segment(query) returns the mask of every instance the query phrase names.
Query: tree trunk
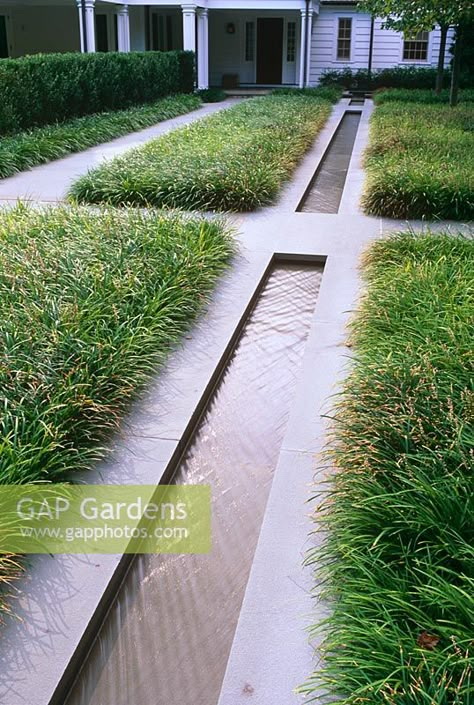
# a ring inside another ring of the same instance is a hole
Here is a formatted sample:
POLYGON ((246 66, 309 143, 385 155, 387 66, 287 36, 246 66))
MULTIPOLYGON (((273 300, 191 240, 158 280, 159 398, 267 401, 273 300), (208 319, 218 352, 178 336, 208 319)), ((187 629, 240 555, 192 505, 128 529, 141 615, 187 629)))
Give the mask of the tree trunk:
POLYGON ((436 86, 435 91, 438 96, 440 94, 443 86, 444 70, 444 65, 445 57, 448 26, 444 25, 440 25, 440 42, 438 64, 437 69, 436 86))
POLYGON ((452 69, 450 99, 450 104, 452 108, 458 104, 458 97, 461 61, 461 57, 463 37, 463 29, 460 24, 457 29, 456 39, 452 69))

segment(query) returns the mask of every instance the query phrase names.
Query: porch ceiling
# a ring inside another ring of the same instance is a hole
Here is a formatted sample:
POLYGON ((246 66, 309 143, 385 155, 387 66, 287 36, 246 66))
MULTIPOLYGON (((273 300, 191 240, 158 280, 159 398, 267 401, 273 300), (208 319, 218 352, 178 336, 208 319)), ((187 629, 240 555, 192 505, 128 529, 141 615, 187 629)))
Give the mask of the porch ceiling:
MULTIPOLYGON (((278 10, 282 11, 287 10, 304 10, 306 7, 306 0, 101 0, 104 2, 115 4, 127 4, 130 6, 140 6, 144 5, 161 6, 184 6, 212 9, 229 10, 278 10)), ((308 0, 314 10, 317 10, 319 6, 319 0, 308 0)))
MULTIPOLYGON (((152 6, 182 7, 183 6, 221 10, 269 10, 273 11, 296 10, 304 10, 306 6, 306 0, 96 0, 96 5, 105 4, 137 6, 147 5, 152 6)), ((0 0, 0 5, 5 7, 26 6, 76 6, 78 0, 0 0)), ((311 7, 317 11, 319 4, 319 0, 310 0, 311 7)))

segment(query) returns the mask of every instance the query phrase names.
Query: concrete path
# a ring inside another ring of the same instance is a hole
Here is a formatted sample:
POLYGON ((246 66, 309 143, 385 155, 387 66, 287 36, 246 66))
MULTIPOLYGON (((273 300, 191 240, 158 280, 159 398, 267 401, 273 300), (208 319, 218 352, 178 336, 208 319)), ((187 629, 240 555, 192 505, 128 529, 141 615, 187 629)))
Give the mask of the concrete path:
POLYGON ((238 100, 229 99, 224 103, 206 104, 194 111, 159 123, 153 126, 96 146, 86 150, 15 175, 6 179, 0 180, 0 202, 13 202, 18 200, 40 202, 56 202, 64 200, 70 186, 78 177, 105 160, 110 159, 126 151, 131 148, 139 146, 178 127, 190 124, 206 116, 235 105, 238 100))
MULTIPOLYGON (((192 423, 211 376, 224 358, 231 337, 275 253, 325 259, 325 270, 305 352, 302 369, 276 471, 221 694, 219 705, 297 705, 303 699, 293 692, 315 668, 315 653, 305 630, 324 613, 324 606, 310 594, 315 582, 310 571, 301 565, 306 551, 313 543, 310 496, 325 491, 328 471, 321 468, 321 455, 326 443, 327 420, 324 415, 330 411, 334 396, 346 372, 350 352, 345 344, 347 320, 357 304, 360 288, 358 266, 361 254, 371 241, 407 224, 363 216, 358 205, 363 182, 362 154, 367 141, 368 121, 373 107, 369 100, 364 107, 339 213, 335 215, 295 213, 296 207, 347 106, 347 99, 336 106, 330 120, 276 205, 253 214, 233 217, 241 250, 231 270, 217 288, 207 315, 202 317, 192 333, 124 423, 110 459, 87 476, 89 482, 146 484, 159 481, 181 446, 182 436, 192 423)), ((48 705, 59 683, 66 684, 65 668, 73 656, 82 660, 80 642, 87 626, 93 625, 95 607, 105 591, 114 587, 119 556, 37 556, 21 587, 14 608, 21 620, 9 621, 2 633, 0 649, 0 702, 10 705, 30 705, 33 692, 35 705, 48 705)), ((97 160, 144 140, 143 136, 134 136, 62 161, 63 168, 76 159, 75 166, 60 174, 60 162, 0 184, 0 197, 17 197, 32 189, 33 173, 57 180, 43 185, 35 176, 34 188, 44 201, 61 197, 72 178, 92 164, 86 154, 95 153, 97 160)), ((202 111, 171 122, 181 125, 203 115, 202 111)), ((151 130, 167 131, 172 123, 151 130)), ((219 109, 210 105, 205 114, 219 109)))

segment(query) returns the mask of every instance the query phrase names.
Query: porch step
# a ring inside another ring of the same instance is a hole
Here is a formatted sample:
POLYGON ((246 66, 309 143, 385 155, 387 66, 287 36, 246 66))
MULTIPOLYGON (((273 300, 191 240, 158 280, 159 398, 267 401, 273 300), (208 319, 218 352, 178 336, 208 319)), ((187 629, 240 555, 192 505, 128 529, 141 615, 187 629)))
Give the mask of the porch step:
POLYGON ((261 96, 270 94, 272 89, 266 88, 236 88, 234 89, 224 89, 225 94, 230 97, 244 97, 261 96))

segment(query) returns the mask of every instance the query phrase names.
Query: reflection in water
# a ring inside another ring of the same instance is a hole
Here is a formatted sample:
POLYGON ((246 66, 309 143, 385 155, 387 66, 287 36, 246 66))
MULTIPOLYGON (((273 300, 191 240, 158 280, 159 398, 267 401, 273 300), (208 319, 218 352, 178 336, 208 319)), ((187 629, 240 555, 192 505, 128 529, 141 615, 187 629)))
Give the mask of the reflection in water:
POLYGON ((361 112, 346 112, 344 115, 326 154, 323 159, 315 180, 300 209, 303 212, 336 213, 338 212, 355 141, 361 116, 361 112))
POLYGON ((187 452, 177 471, 175 482, 183 484, 203 483, 212 485, 213 548, 209 555, 137 555, 66 705, 215 705, 219 695, 275 466, 282 440, 301 359, 319 289, 322 267, 283 264, 276 267, 269 278, 187 452))

